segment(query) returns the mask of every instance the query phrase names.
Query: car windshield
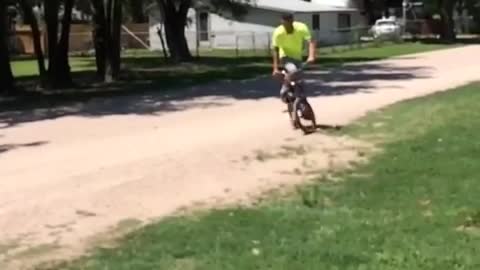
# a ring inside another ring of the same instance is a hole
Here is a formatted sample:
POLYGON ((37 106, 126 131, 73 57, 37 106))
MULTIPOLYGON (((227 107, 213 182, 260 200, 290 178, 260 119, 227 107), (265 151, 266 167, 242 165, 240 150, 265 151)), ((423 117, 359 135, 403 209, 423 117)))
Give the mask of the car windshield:
POLYGON ((395 23, 390 21, 380 21, 382 22, 377 22, 377 25, 380 26, 395 26, 395 23))

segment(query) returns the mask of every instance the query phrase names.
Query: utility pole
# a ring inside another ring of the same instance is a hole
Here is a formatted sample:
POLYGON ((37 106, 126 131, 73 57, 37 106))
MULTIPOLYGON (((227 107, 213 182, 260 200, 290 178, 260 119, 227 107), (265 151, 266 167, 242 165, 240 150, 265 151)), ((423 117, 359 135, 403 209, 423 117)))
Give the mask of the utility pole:
POLYGON ((402 5, 402 36, 404 36, 406 32, 407 16, 407 11, 409 8, 410 4, 409 0, 403 0, 402 5))
POLYGON ((424 6, 423 2, 410 2, 410 0, 403 0, 402 5, 402 25, 403 23, 402 35, 405 35, 406 31, 407 21, 407 11, 412 9, 414 7, 422 7, 424 6))

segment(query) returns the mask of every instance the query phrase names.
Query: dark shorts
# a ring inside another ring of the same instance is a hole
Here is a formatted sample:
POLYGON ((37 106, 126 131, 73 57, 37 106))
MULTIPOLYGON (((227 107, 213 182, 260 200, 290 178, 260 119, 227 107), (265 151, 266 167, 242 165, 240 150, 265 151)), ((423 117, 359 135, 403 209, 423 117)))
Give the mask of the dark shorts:
POLYGON ((284 70, 290 75, 298 72, 300 67, 302 63, 302 61, 292 58, 288 57, 284 57, 280 59, 280 60, 284 70))
MULTIPOLYGON (((284 57, 280 59, 283 68, 287 73, 288 75, 296 78, 297 79, 302 75, 302 71, 301 73, 300 68, 302 61, 293 58, 285 57, 284 57)), ((287 85, 283 85, 280 91, 280 95, 283 96, 288 90, 289 89, 287 85)))

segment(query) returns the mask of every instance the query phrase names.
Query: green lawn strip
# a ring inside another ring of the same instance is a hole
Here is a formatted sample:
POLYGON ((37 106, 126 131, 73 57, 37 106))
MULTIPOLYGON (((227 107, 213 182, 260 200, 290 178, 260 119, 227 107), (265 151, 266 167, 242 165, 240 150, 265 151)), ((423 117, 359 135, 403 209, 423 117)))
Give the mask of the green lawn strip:
MULTIPOLYGON (((254 52, 243 52, 236 58, 235 52, 230 50, 213 50, 215 51, 203 53, 203 57, 197 62, 189 65, 180 65, 176 67, 166 64, 159 52, 132 53, 128 53, 123 56, 123 61, 124 67, 128 70, 140 72, 150 72, 155 73, 161 71, 165 71, 164 77, 171 77, 170 70, 181 71, 174 74, 176 78, 187 75, 191 72, 202 72, 207 73, 227 67, 227 68, 238 67, 240 72, 249 78, 252 74, 244 73, 243 67, 253 65, 261 65, 270 68, 270 58, 266 53, 254 52)), ((320 56, 320 64, 325 63, 342 63, 354 61, 376 60, 406 54, 429 51, 451 47, 446 45, 411 43, 400 44, 386 45, 379 47, 370 47, 327 54, 320 56)), ((19 78, 24 77, 38 76, 37 62, 33 59, 23 59, 21 60, 12 61, 12 67, 14 75, 19 78)), ((73 72, 95 71, 94 57, 70 57, 70 63, 73 72)), ((156 78, 161 81, 164 78, 156 78)))
POLYGON ((333 67, 345 64, 357 62, 364 62, 380 60, 399 56, 445 49, 454 47, 454 45, 434 44, 410 43, 404 43, 402 44, 389 44, 378 47, 370 46, 365 48, 328 53, 324 55, 320 55, 320 62, 322 66, 333 67))
MULTIPOLYGON (((13 61, 12 65, 20 86, 24 86, 28 91, 22 92, 20 97, 3 101, 2 106, 3 110, 30 108, 30 106, 45 106, 49 107, 66 102, 86 101, 96 97, 107 97, 137 94, 144 94, 160 90, 164 93, 185 87, 221 80, 235 80, 251 78, 261 75, 268 75, 271 71, 271 58, 267 56, 253 56, 247 51, 240 57, 234 57, 234 50, 213 50, 199 60, 189 63, 174 65, 166 64, 158 52, 141 51, 126 52, 122 60, 123 70, 121 80, 108 84, 97 83, 94 79, 95 61, 93 57, 71 57, 71 66, 74 73, 74 81, 80 83, 78 87, 70 89, 31 91, 37 83, 37 69, 35 60, 24 59, 13 61)), ((311 67, 313 69, 336 67, 346 63, 372 61, 410 53, 435 50, 453 47, 449 45, 444 45, 413 43, 405 43, 401 44, 386 44, 380 47, 371 47, 329 54, 320 53, 319 64, 311 67)))
MULTIPOLYGON (((37 62, 35 59, 23 59, 19 60, 15 60, 11 62, 12 69, 13 73, 16 78, 38 76, 39 72, 37 62)), ((94 71, 96 67, 95 68, 95 63, 93 58, 87 57, 70 57, 70 63, 71 69, 74 73, 76 72, 89 71, 94 71)), ((48 61, 45 62, 48 68, 48 61)))
POLYGON ((454 45, 436 44, 410 43, 403 43, 401 44, 391 44, 378 47, 369 47, 357 50, 352 50, 336 53, 329 54, 329 57, 339 57, 340 55, 343 57, 361 57, 368 56, 374 58, 379 58, 379 59, 397 56, 431 51, 446 48, 450 48, 454 45))
POLYGON ((380 133, 387 135, 381 144, 383 151, 365 164, 358 167, 354 174, 340 173, 345 181, 335 183, 322 181, 303 187, 299 193, 288 200, 271 201, 256 208, 235 208, 213 211, 188 217, 172 217, 127 235, 115 249, 97 249, 90 255, 77 261, 53 269, 137 269, 196 269, 200 270, 283 269, 314 269, 423 270, 480 269, 480 193, 478 161, 480 157, 480 113, 477 109, 480 98, 480 84, 476 83, 456 90, 398 104, 379 112, 372 113, 345 131, 348 135, 359 137, 380 133), (307 192, 316 196, 307 198, 307 192))

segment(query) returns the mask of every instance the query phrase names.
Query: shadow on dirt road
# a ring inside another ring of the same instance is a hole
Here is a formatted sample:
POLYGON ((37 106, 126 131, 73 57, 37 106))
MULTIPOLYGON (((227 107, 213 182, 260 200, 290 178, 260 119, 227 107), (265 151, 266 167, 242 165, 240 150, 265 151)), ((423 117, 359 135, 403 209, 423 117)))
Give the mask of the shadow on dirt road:
POLYGON ((44 145, 48 143, 49 142, 43 141, 38 141, 36 142, 27 143, 21 144, 0 144, 0 155, 7 152, 20 148, 31 147, 35 147, 44 145))
MULTIPOLYGON (((131 114, 146 115, 157 115, 168 112, 182 111, 194 108, 205 108, 223 106, 228 106, 232 99, 237 100, 260 99, 264 98, 277 97, 280 85, 269 77, 240 81, 224 81, 202 85, 181 90, 172 90, 161 93, 157 92, 115 97, 75 99, 57 101, 53 98, 46 97, 43 101, 35 102, 28 107, 19 109, 9 106, 0 110, 0 129, 10 128, 19 124, 68 116, 97 117, 111 115, 127 115, 131 114)), ((306 74, 307 92, 310 97, 354 94, 358 92, 367 93, 378 90, 367 82, 374 80, 392 81, 399 80, 408 80, 425 77, 426 67, 419 66, 397 67, 383 62, 358 64, 326 69, 321 67, 314 67, 306 74)))

